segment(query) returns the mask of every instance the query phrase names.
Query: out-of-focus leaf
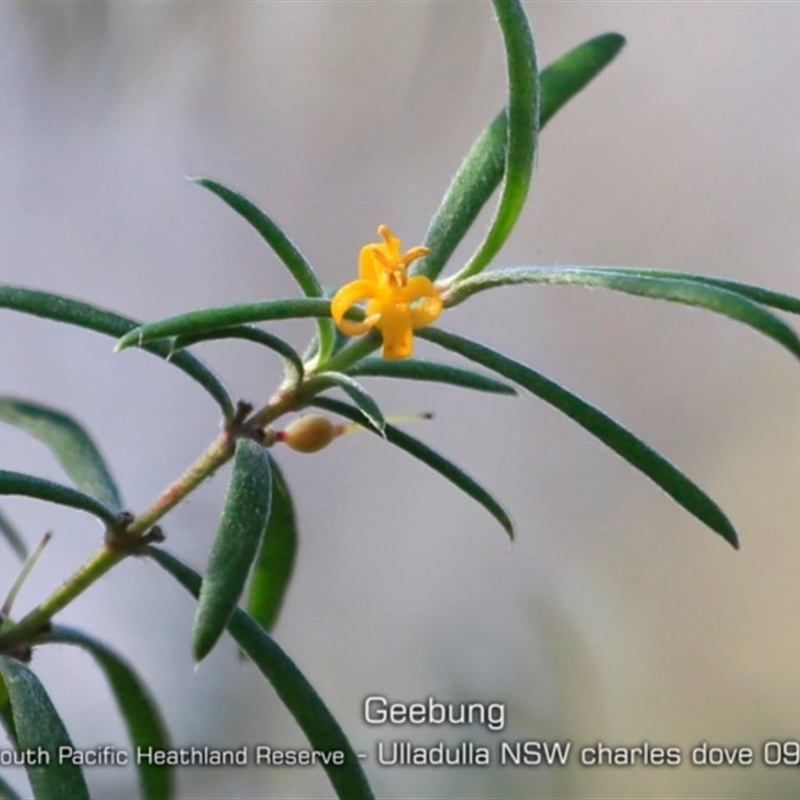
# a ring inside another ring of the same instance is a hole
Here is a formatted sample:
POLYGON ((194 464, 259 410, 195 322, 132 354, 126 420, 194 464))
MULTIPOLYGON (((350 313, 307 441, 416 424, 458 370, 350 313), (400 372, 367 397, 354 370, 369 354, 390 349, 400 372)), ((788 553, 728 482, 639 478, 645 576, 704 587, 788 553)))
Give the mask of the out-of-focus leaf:
MULTIPOLYGON (((170 748, 170 740, 165 724, 154 699, 129 662, 104 643, 78 630, 63 625, 55 625, 50 632, 37 636, 36 644, 60 643, 78 646, 90 653, 105 674, 118 704, 127 728, 134 751, 139 747, 152 747, 157 750, 166 750, 170 748)), ((148 800, 167 800, 174 796, 174 769, 169 765, 158 766, 149 764, 145 760, 136 764, 139 774, 142 796, 148 800)))
MULTIPOLYGON (((350 800, 371 800, 373 796, 357 755, 339 725, 315 690, 280 646, 244 610, 236 608, 228 624, 229 631, 241 648, 270 682, 307 737, 313 749, 326 753, 343 752, 343 763, 339 765, 329 762, 323 765, 339 798, 350 800)), ((196 572, 162 549, 149 546, 146 552, 196 598, 201 590, 201 578, 196 572)))
MULTIPOLYGON (((324 297, 325 293, 310 263, 296 246, 275 222, 253 202, 238 192, 208 178, 193 178, 196 183, 210 190, 253 226, 291 273, 306 297, 317 298, 324 297)), ((332 351, 334 339, 334 326, 332 320, 320 316, 317 321, 322 352, 324 356, 332 351)))
MULTIPOLYGON (((138 327, 139 322, 84 302, 41 291, 9 286, 0 286, 0 307, 6 308, 81 327, 117 338, 138 327)), ((216 376, 201 362, 189 353, 178 353, 169 362, 183 371, 201 385, 218 403, 226 419, 230 420, 234 413, 234 405, 226 389, 216 376)), ((168 343, 154 343, 143 348, 165 359, 172 355, 168 343)))
POLYGON ((233 471, 225 500, 221 522, 210 555, 200 594, 192 632, 192 647, 195 660, 200 661, 207 655, 219 639, 236 607, 268 522, 271 499, 271 474, 269 461, 265 448, 250 439, 239 439, 236 444, 233 471))
POLYGON ((565 267, 565 269, 578 269, 600 273, 623 274, 645 278, 683 281, 697 283, 732 292, 743 296, 756 303, 792 313, 800 314, 800 298, 754 285, 731 280, 693 273, 643 268, 611 267, 585 267, 565 267))
MULTIPOLYGON (((10 627, 14 628, 14 623, 8 618, 17 596, 21 588, 34 568, 46 546, 52 538, 52 534, 48 532, 42 538, 26 559, 7 593, 0 611, 0 634, 4 633, 10 627)), ((0 648, 1 653, 4 648, 0 648)))
POLYGON ((617 33, 610 32, 590 39, 557 59, 540 73, 540 128, 544 126, 565 104, 581 91, 607 66, 614 60, 626 43, 625 37, 617 33))
POLYGON ((82 426, 71 416, 50 407, 16 398, 0 396, 0 420, 16 426, 43 442, 49 448, 78 489, 96 498, 115 511, 122 511, 122 500, 111 473, 94 441, 82 426))
POLYGON ((722 510, 711 498, 663 457, 628 430, 604 413, 545 376, 529 367, 481 344, 449 332, 430 327, 417 331, 418 335, 493 370, 523 387, 560 410, 646 475, 671 496, 675 501, 721 536, 734 547, 738 549, 738 540, 735 530, 722 510))
POLYGON ((193 311, 163 320, 143 325, 127 332, 117 343, 115 350, 120 351, 132 346, 144 346, 148 343, 174 336, 194 336, 247 323, 277 320, 326 316, 330 316, 330 301, 326 299, 306 298, 273 300, 227 306, 193 311))
POLYGON ((9 544, 21 560, 23 561, 27 558, 28 550, 24 540, 16 528, 10 521, 4 513, 0 512, 0 534, 9 544))
POLYGON ((298 535, 294 505, 290 491, 276 460, 270 458, 272 477, 272 503, 266 530, 251 575, 247 603, 247 612, 267 631, 271 631, 276 623, 293 572, 298 542, 298 535))
POLYGON ((27 764, 25 768, 36 800, 88 800, 89 794, 81 769, 68 759, 58 758, 59 754, 68 752, 59 748, 74 748, 66 729, 42 684, 30 669, 16 659, 0 655, 0 674, 9 696, 18 746, 21 751, 30 750, 37 754, 42 747, 50 756, 49 761, 32 759, 38 763, 27 764))
POLYGON ((4 470, 0 470, 0 495, 19 495, 35 498, 85 511, 99 518, 104 524, 113 528, 118 527, 117 515, 114 510, 108 507, 95 498, 82 492, 47 480, 21 473, 4 470))
POLYGON ((313 376, 306 384, 306 389, 310 395, 325 388, 335 386, 342 389, 353 401, 362 412, 367 421, 381 436, 384 432, 385 419, 378 405, 368 392, 358 383, 347 375, 337 372, 326 372, 313 376))
POLYGON ((486 392, 508 395, 517 395, 516 389, 509 384, 475 371, 446 364, 409 358, 400 360, 388 360, 380 358, 366 358, 348 369, 348 374, 367 377, 382 377, 444 383, 486 392))
MULTIPOLYGON (((384 430, 387 441, 397 446, 434 469, 479 503, 497 520, 512 539, 514 535, 513 524, 505 511, 490 493, 456 465, 420 441, 387 423, 384 430)), ((362 424, 364 418, 359 409, 331 398, 323 397, 316 397, 310 402, 314 405, 336 413, 357 423, 362 424)))
POLYGON ((478 274, 494 258, 509 236, 523 207, 531 181, 539 124, 539 80, 534 42, 522 3, 517 0, 493 0, 496 15, 503 35, 507 62, 509 97, 507 108, 507 133, 504 157, 503 186, 495 215, 484 239, 466 265, 459 273, 462 277, 478 274))
POLYGON ((20 796, 0 775, 0 797, 3 800, 21 800, 20 796))
MULTIPOLYGON (((18 740, 9 697, 5 684, 0 678, 0 717, 10 740, 14 746, 18 748, 18 740)), ((1 631, 3 626, 0 626, 1 631)))
POLYGON ((466 280, 454 286, 448 298, 448 305, 455 305, 477 292, 496 287, 522 283, 543 284, 563 284, 599 287, 654 299, 670 301, 703 308, 726 316, 752 327, 786 347, 796 356, 800 358, 800 340, 790 326, 755 302, 737 292, 701 281, 645 275, 640 271, 615 270, 575 267, 521 267, 517 268, 493 270, 466 280))
MULTIPOLYGON (((475 142, 452 181, 425 237, 425 244, 431 251, 429 256, 415 263, 410 272, 426 275, 433 280, 439 276, 454 251, 472 225, 483 207, 502 180, 505 166, 508 121, 506 109, 503 109, 475 142)), ((539 129, 541 130, 554 114, 602 71, 616 56, 626 41, 617 33, 608 33, 585 42, 555 61, 540 73, 540 110, 539 129)))
POLYGON ((176 351, 203 341, 233 338, 238 338, 248 340, 264 346, 283 356, 287 367, 295 384, 299 383, 304 374, 304 367, 300 355, 286 342, 277 336, 261 329, 246 325, 223 328, 192 336, 183 335, 175 338, 173 346, 176 351))

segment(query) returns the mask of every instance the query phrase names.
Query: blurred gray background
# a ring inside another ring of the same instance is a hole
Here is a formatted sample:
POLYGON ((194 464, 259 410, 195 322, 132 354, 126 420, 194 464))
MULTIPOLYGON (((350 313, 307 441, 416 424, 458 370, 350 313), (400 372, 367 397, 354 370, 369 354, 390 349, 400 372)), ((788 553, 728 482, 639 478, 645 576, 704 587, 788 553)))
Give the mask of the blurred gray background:
MULTIPOLYGON (((437 475, 370 436, 349 436, 315 457, 278 453, 297 500, 302 539, 296 577, 275 635, 322 694, 358 748, 373 754, 377 739, 445 742, 559 738, 585 745, 673 745, 687 752, 700 742, 756 749, 769 740, 800 739, 800 491, 800 369, 783 349, 731 321, 677 306, 576 288, 531 287, 485 294, 447 314, 443 324, 522 358, 605 409, 671 458, 724 506, 743 538, 737 554, 606 448, 539 400, 498 398, 421 385, 370 384, 387 413, 431 409, 437 418, 413 430, 486 484, 511 511, 519 532, 513 549, 489 515, 437 475), (376 691, 397 700, 504 701, 510 722, 501 736, 478 729, 370 728, 362 721, 362 699, 376 691)), ((204 306, 295 295, 295 286, 258 237, 217 199, 183 179, 207 174, 247 192, 284 226, 332 288, 355 277, 358 249, 387 222, 409 247, 419 242, 460 157, 505 100, 504 54, 489 2, 3 3, 0 7, 0 269, 3 282, 57 291, 148 320, 204 306)), ((800 167, 800 5, 791 3, 539 3, 527 3, 543 65, 592 35, 619 30, 630 42, 616 62, 553 121, 542 136, 531 200, 497 264, 602 264, 657 267, 724 275, 798 294, 800 167)), ((110 339, 3 311, 0 357, 4 393, 45 400, 77 415, 91 428, 111 463, 132 509, 141 509, 203 449, 218 427, 217 407, 180 372, 138 351, 112 356, 110 339)), ((136 663, 164 707, 176 744, 302 746, 305 739, 267 684, 227 641, 195 672, 189 656, 190 599, 153 564, 130 560, 65 611, 60 620, 102 636, 136 663)), ((580 767, 574 755, 570 769, 414 769, 365 766, 379 797, 800 797, 800 773, 789 768, 580 767)), ((34 661, 80 746, 127 742, 103 678, 84 655, 62 648, 38 652, 34 661)), ((2 503, 32 543, 50 528, 56 537, 18 600, 18 615, 47 594, 98 546, 100 531, 92 519, 20 499, 2 503)), ((185 798, 332 796, 322 769, 194 769, 181 772, 179 795, 185 798)), ((226 479, 221 473, 165 521, 169 548, 202 568, 214 532, 226 479)), ((243 343, 199 349, 238 396, 263 402, 281 377, 277 358, 243 343)), ((0 467, 61 477, 45 448, 9 427, 0 429, 0 467)), ((128 769, 95 769, 87 775, 99 797, 135 797, 135 775, 128 769)), ((302 347, 313 325, 300 322, 275 327, 302 347)), ((0 585, 9 585, 18 567, 6 547, 0 557, 0 585)), ((441 357, 434 346, 420 343, 419 354, 441 357)), ((454 261, 467 257, 479 230, 454 261)))

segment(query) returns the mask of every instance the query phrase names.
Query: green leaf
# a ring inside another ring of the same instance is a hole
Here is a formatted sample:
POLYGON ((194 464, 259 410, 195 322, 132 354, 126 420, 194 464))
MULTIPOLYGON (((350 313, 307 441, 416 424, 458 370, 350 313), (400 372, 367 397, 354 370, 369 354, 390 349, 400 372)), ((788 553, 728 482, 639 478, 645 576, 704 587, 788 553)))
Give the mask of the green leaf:
MULTIPOLYGON (((426 464, 438 472, 479 503, 497 520, 513 540, 514 534, 513 524, 505 511, 489 492, 456 465, 420 441, 389 424, 385 424, 385 437, 388 441, 426 464)), ((317 397, 312 400, 311 404, 333 412, 360 424, 364 421, 359 409, 344 403, 325 397, 317 397)))
POLYGON ((21 473, 4 470, 0 470, 0 495, 17 495, 26 496, 85 511, 97 517, 107 526, 116 529, 119 524, 115 511, 105 505, 95 498, 77 490, 40 478, 21 473))
MULTIPOLYGON (((315 690, 284 651, 245 611, 236 608, 228 624, 229 631, 241 648, 256 665, 275 689, 278 695, 307 737, 313 749, 327 753, 344 752, 344 762, 341 766, 329 763, 323 765, 338 796, 350 800, 371 800, 373 796, 357 755, 339 725, 315 690)), ((145 552, 175 578, 188 591, 196 597, 202 589, 200 575, 165 551, 151 546, 145 552)))
POLYGON ((600 268, 568 267, 521 267, 517 268, 493 270, 466 280, 454 286, 447 300, 448 305, 455 305, 477 292, 496 287, 523 283, 546 284, 566 284, 599 287, 654 299, 670 301, 703 308, 729 317, 752 327, 786 347, 796 356, 800 357, 800 341, 792 328, 777 317, 740 293, 703 281, 648 275, 641 271, 615 270, 600 268))
POLYGON ((522 3, 517 0, 492 0, 502 32, 506 51, 509 91, 507 111, 507 143, 505 148, 504 181, 495 215, 482 243, 459 274, 463 277, 478 274, 495 256, 508 238, 524 206, 532 176, 539 124, 539 82, 534 42, 522 3))
POLYGON ((600 273, 622 274, 660 280, 676 280, 697 283, 729 291, 743 296, 759 304, 796 314, 800 314, 800 298, 771 290, 755 285, 709 276, 692 273, 643 268, 609 267, 572 267, 578 269, 600 273))
POLYGON ((455 334, 434 328, 425 328, 418 331, 418 335, 493 370, 523 387, 560 410, 646 475, 671 496, 675 501, 738 549, 738 540, 735 530, 724 513, 714 501, 670 463, 632 433, 601 411, 537 371, 490 348, 455 334))
POLYGON ((225 500, 221 522, 210 555, 200 594, 192 632, 192 643, 194 658, 198 662, 206 656, 216 643, 227 625, 242 593, 269 518, 271 495, 271 470, 266 450, 259 444, 249 439, 239 439, 236 444, 233 472, 225 500))
POLYGON ((21 800, 21 798, 11 786, 0 775, 0 797, 4 800, 21 800))
POLYGON ((20 533, 7 517, 7 516, 0 511, 0 536, 4 537, 22 562, 27 558, 28 550, 24 540, 20 533))
POLYGON ((234 327, 222 328, 191 336, 185 335, 179 336, 174 340, 173 347, 176 351, 203 341, 233 338, 238 338, 248 340, 264 346, 283 356, 286 364, 287 372, 290 376, 294 385, 298 385, 304 376, 304 369, 303 362, 299 354, 288 343, 271 333, 251 326, 243 325, 234 327))
MULTIPOLYGON (((158 750, 170 749, 170 740, 165 724, 154 699, 129 662, 104 643, 78 630, 65 626, 55 625, 50 632, 37 636, 36 644, 60 643, 78 646, 92 655, 108 680, 126 725, 134 751, 139 747, 152 747, 158 750)), ((142 794, 146 800, 166 800, 174 796, 174 769, 170 766, 154 766, 143 761, 137 764, 142 794)))
MULTIPOLYGON (((275 222, 250 200, 239 193, 213 180, 206 178, 192 178, 197 183, 215 194, 253 226, 289 270, 307 298, 321 298, 326 295, 311 265, 306 258, 275 222)), ((321 351, 324 358, 332 351, 335 331, 332 319, 320 318, 318 322, 321 351)))
POLYGON ((4 682, 0 678, 0 717, 8 735, 9 739, 16 749, 19 747, 17 734, 10 701, 6 687, 4 682))
POLYGON ((51 407, 15 398, 0 396, 0 420, 16 426, 38 439, 50 448, 58 461, 77 488, 96 498, 115 511, 122 511, 122 500, 112 476, 99 450, 90 436, 74 418, 51 407))
POLYGON ((540 74, 540 128, 544 126, 565 104, 581 91, 607 66, 616 58, 627 41, 622 35, 613 32, 600 35, 585 42, 554 61, 540 74))
MULTIPOLYGON (((432 253, 412 266, 411 272, 425 275, 434 280, 439 276, 456 248, 475 221, 479 213, 502 180, 505 168, 508 118, 504 108, 475 142, 452 181, 426 235, 425 243, 432 253)), ((540 107, 539 130, 543 128, 556 112, 603 70, 616 56, 626 41, 619 34, 609 33, 590 40, 567 53, 540 73, 540 107)))
MULTIPOLYGON (((50 293, 10 286, 0 286, 0 306, 14 310, 77 326, 118 338, 140 325, 136 321, 83 302, 50 293)), ((226 419, 230 420, 234 414, 234 405, 226 389, 216 376, 201 362, 189 353, 180 353, 168 360, 174 365, 198 382, 218 403, 226 419)), ((167 360, 172 353, 167 343, 155 343, 143 349, 167 360)))
POLYGON ((385 419, 379 407, 369 393, 354 380, 343 373, 326 371, 318 374, 308 380, 303 392, 310 395, 334 386, 342 389, 353 401, 358 407, 371 426, 382 436, 384 435, 385 419))
POLYGON ((35 800, 79 800, 90 797, 80 768, 67 759, 62 760, 58 756, 61 748, 74 748, 66 729, 44 688, 36 676, 22 662, 10 657, 0 656, 0 675, 8 692, 19 751, 31 750, 34 755, 39 753, 39 747, 48 753, 49 759, 31 759, 38 762, 25 765, 35 800))
POLYGON ((146 324, 131 330, 121 337, 116 346, 116 351, 120 351, 132 346, 143 346, 153 341, 174 336, 192 336, 204 334, 221 329, 240 325, 245 323, 325 316, 330 316, 330 301, 326 299, 301 298, 265 301, 227 306, 193 311, 153 323, 146 324))
POLYGON ((272 503, 266 530, 251 575, 247 603, 247 612, 267 631, 271 631, 275 625, 293 572, 298 542, 298 535, 294 505, 290 491, 283 475, 276 461, 270 457, 272 476, 272 503))
POLYGON ((516 389, 508 383, 502 382, 478 372, 446 364, 409 358, 400 360, 388 360, 380 358, 366 358, 348 369, 348 374, 369 377, 382 377, 444 383, 486 392, 508 395, 517 395, 516 389))

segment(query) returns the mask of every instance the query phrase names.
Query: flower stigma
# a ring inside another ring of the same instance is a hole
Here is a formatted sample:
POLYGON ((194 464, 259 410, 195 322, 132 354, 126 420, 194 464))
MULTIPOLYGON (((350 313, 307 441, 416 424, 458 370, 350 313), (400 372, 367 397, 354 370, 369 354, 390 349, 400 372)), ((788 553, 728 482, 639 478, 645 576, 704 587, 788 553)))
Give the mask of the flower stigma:
POLYGON ((377 231, 384 241, 366 245, 361 249, 359 259, 359 278, 344 285, 336 292, 331 302, 331 314, 340 331, 349 336, 361 335, 374 328, 380 329, 383 338, 382 357, 388 359, 398 359, 410 356, 413 351, 413 330, 428 325, 437 319, 442 309, 442 300, 439 292, 429 278, 422 276, 407 276, 409 264, 429 253, 428 247, 416 246, 401 255, 400 241, 387 226, 381 225, 377 231), (345 315, 354 305, 366 300, 365 318, 359 322, 345 319, 345 315))

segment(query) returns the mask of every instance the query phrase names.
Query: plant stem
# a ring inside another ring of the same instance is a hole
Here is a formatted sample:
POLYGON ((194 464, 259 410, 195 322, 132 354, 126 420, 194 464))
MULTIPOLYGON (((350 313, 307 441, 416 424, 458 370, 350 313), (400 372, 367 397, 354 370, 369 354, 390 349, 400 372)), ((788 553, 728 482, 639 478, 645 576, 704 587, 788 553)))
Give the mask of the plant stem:
MULTIPOLYGON (((112 532, 104 546, 96 552, 54 592, 19 621, 0 635, 0 651, 27 641, 41 631, 53 617, 113 567, 128 556, 137 552, 136 540, 142 539, 162 517, 233 456, 234 450, 234 437, 230 426, 223 431, 197 460, 175 481, 162 492, 150 506, 138 515, 125 527, 122 536, 115 538, 112 532)), ((278 392, 267 404, 242 423, 241 433, 265 426, 284 414, 305 407, 316 392, 304 393, 307 379, 297 387, 291 387, 278 392)), ((381 343, 377 335, 367 335, 351 343, 318 367, 312 374, 331 370, 343 370, 376 349, 381 343)))
POLYGON ((144 511, 135 518, 126 529, 127 534, 138 537, 144 535, 149 528, 221 466, 231 458, 234 452, 234 446, 228 430, 222 432, 203 454, 144 511))
POLYGON ((135 540, 126 545, 121 545, 112 540, 97 551, 54 592, 19 621, 0 636, 0 651, 28 640, 48 624, 55 614, 61 610, 113 567, 128 556, 137 552, 135 542, 146 534, 156 522, 207 478, 232 457, 234 450, 233 441, 229 431, 225 430, 189 468, 182 476, 168 487, 148 508, 134 519, 125 529, 125 536, 135 540))
POLYGON ((381 336, 373 331, 364 336, 351 342, 313 370, 312 374, 328 371, 342 371, 368 355, 381 346, 381 336))

